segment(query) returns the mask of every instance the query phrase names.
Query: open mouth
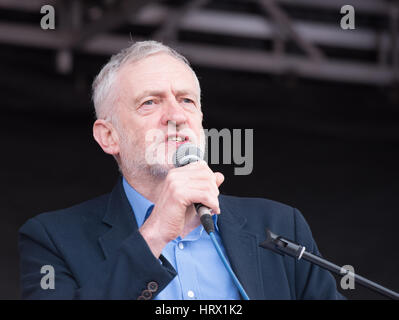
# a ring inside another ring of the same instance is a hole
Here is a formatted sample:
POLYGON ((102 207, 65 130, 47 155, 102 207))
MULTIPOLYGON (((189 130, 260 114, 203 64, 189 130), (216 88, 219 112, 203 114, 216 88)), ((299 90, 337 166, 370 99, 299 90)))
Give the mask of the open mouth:
POLYGON ((166 142, 171 142, 179 144, 183 144, 184 143, 189 142, 189 137, 184 135, 175 134, 171 134, 166 136, 166 142))

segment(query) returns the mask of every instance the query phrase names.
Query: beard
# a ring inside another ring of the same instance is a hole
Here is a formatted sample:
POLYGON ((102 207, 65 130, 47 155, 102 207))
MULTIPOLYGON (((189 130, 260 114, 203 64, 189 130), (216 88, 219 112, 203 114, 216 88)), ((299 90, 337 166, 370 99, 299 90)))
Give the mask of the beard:
POLYGON ((159 179, 164 179, 167 175, 171 167, 166 163, 149 163, 145 157, 145 152, 141 151, 146 149, 144 145, 141 149, 133 139, 132 136, 128 134, 127 135, 123 129, 119 132, 120 140, 120 151, 119 155, 120 159, 119 163, 119 168, 123 175, 127 175, 129 177, 134 177, 141 176, 154 178, 159 179))

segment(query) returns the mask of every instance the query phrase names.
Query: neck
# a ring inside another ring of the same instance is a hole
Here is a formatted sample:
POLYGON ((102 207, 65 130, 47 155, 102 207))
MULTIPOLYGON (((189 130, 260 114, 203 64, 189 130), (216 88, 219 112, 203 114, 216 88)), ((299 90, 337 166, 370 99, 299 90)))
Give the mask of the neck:
POLYGON ((131 186, 138 192, 151 202, 155 204, 157 201, 163 187, 165 180, 165 178, 156 177, 152 175, 144 175, 143 173, 135 174, 134 176, 123 173, 124 177, 129 184, 131 186))

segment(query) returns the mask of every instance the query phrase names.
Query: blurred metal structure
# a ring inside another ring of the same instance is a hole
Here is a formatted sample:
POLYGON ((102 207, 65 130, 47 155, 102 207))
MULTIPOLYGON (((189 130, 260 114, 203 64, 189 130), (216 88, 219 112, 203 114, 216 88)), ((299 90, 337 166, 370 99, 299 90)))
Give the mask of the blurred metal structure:
POLYGON ((178 1, 113 0, 91 1, 69 0, 0 0, 0 44, 45 48, 57 51, 56 66, 60 73, 69 73, 73 66, 73 53, 80 52, 96 55, 110 55, 125 47, 132 41, 147 39, 158 39, 178 49, 195 65, 276 74, 291 74, 307 78, 384 86, 399 83, 399 2, 384 0, 204 0, 178 1), (42 30, 40 26, 40 7, 45 4, 54 5, 56 14, 56 30, 42 30), (356 13, 356 30, 343 30, 340 26, 340 7, 346 4, 352 5, 356 13))

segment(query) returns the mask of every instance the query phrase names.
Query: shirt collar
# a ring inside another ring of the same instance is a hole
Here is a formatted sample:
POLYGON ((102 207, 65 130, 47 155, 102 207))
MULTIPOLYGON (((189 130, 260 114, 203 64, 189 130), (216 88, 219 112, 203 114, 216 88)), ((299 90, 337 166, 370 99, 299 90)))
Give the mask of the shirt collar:
POLYGON ((154 204, 139 193, 128 183, 123 176, 123 186, 128 200, 132 208, 137 222, 138 228, 140 228, 152 211, 154 204))
MULTIPOLYGON (((125 193, 134 213, 138 227, 139 229, 151 213, 153 209, 154 205, 151 201, 147 199, 133 188, 126 180, 123 176, 123 186, 125 193)), ((219 231, 218 224, 218 216, 216 214, 212 216, 215 225, 216 231, 219 231)))

